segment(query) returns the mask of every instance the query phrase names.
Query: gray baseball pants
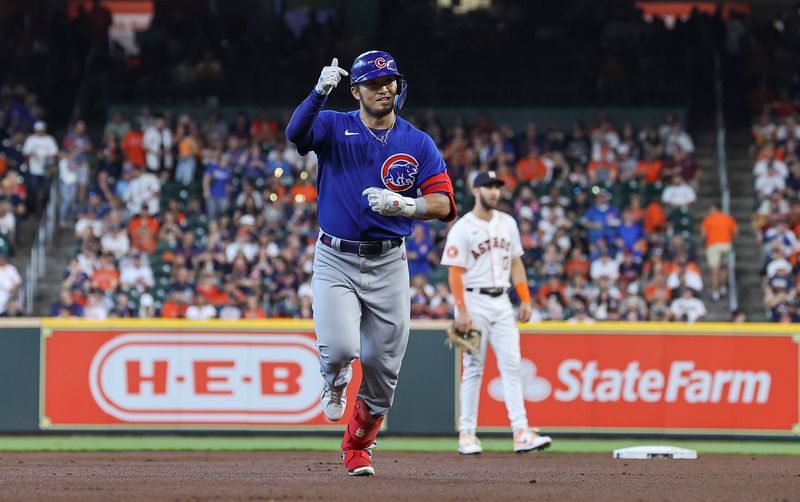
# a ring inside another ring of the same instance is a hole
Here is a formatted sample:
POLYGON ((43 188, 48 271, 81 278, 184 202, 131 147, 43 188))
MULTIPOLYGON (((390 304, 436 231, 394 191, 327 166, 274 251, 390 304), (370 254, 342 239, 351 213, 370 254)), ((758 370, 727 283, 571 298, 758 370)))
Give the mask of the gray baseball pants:
POLYGON ((363 257, 331 248, 317 240, 312 276, 313 302, 313 316, 322 377, 330 388, 341 389, 349 383, 352 373, 350 365, 355 358, 359 358, 362 369, 362 381, 358 395, 366 404, 372 416, 384 416, 391 407, 403 356, 408 342, 410 319, 409 275, 404 244, 376 256, 363 257))

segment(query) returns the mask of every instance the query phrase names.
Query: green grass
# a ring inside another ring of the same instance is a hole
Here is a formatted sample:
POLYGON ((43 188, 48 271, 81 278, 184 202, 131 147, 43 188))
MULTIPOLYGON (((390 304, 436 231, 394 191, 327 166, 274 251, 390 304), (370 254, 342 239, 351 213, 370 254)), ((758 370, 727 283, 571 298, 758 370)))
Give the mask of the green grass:
MULTIPOLYGON (((197 436, 0 436, 0 451, 225 451, 339 451, 340 438, 335 437, 293 436, 268 437, 264 436, 240 437, 197 436)), ((560 439, 556 438, 549 452, 558 453, 601 453, 610 454, 614 449, 640 445, 666 445, 683 447, 697 450, 699 454, 794 455, 800 455, 800 441, 734 441, 690 440, 560 439)), ((379 440, 380 451, 455 452, 456 438, 406 437, 390 437, 379 440)), ((510 452, 511 438, 484 438, 482 442, 485 452, 510 452)))

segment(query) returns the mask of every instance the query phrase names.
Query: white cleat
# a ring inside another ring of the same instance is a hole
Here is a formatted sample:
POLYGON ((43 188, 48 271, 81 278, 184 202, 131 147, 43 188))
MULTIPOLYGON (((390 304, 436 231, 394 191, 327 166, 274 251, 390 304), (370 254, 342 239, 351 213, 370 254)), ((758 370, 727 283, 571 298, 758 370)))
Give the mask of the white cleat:
POLYGON ((522 428, 514 431, 514 439, 513 443, 514 447, 514 452, 521 453, 536 450, 542 450, 547 448, 551 445, 552 439, 548 436, 541 436, 536 432, 527 428, 522 428))
POLYGON ((462 431, 459 435, 459 441, 458 452, 463 455, 467 455, 480 454, 482 451, 482 446, 474 431, 462 431))
POLYGON ((333 421, 338 421, 343 417, 346 407, 347 398, 346 397, 346 386, 338 391, 333 389, 326 388, 323 392, 321 398, 323 412, 328 420, 333 421))

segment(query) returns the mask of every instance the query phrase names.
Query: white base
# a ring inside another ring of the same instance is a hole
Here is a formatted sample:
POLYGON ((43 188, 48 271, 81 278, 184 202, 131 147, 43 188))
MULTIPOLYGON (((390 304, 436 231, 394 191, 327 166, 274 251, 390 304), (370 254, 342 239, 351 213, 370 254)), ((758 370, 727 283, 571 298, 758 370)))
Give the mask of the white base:
POLYGON ((634 460, 643 459, 697 459, 697 452, 694 450, 669 446, 637 446, 614 450, 613 454, 613 458, 618 459, 630 459, 634 460))

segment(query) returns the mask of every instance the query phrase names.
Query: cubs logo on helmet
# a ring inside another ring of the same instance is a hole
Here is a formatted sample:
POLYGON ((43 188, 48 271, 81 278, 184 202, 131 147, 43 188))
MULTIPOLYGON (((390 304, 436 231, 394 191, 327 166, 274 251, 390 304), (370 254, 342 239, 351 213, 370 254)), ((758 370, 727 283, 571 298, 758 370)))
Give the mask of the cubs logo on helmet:
POLYGON ((414 185, 419 169, 419 162, 411 155, 404 153, 398 153, 391 156, 385 160, 382 166, 381 171, 382 180, 387 189, 397 192, 401 192, 409 189, 414 185))
POLYGON ((405 101, 408 90, 408 84, 405 78, 399 71, 395 59, 387 52, 376 50, 363 53, 356 58, 351 68, 350 75, 351 86, 357 84, 376 78, 383 76, 392 76, 397 77, 399 89, 398 94, 395 98, 395 105, 398 111, 401 109, 405 101))

